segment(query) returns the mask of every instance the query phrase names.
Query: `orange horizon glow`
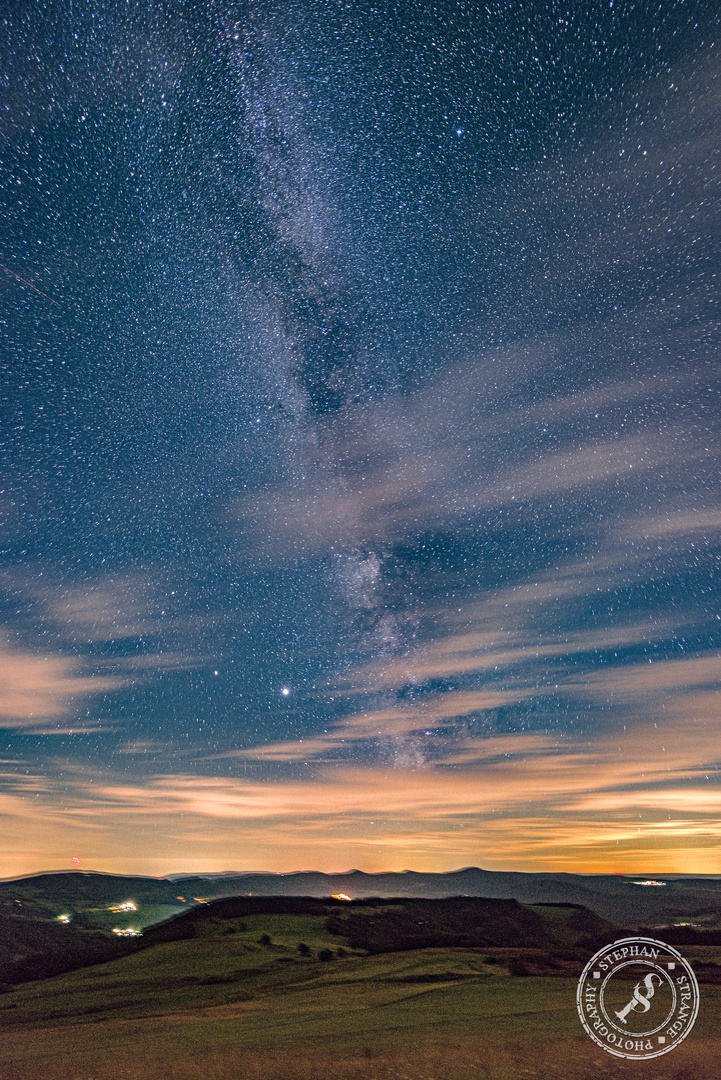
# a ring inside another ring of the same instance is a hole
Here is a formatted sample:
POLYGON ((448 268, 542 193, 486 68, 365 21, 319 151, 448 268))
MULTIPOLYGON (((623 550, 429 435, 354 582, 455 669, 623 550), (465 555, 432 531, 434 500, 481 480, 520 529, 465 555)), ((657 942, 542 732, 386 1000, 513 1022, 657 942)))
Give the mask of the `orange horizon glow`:
MULTIPOLYGON (((345 715, 321 735, 210 756, 203 762, 256 758, 248 777, 161 772, 130 780, 125 772, 78 765, 63 776, 17 771, 0 772, 0 815, 6 819, 3 879, 70 868, 158 877, 179 873, 254 872, 288 873, 299 867, 335 874, 339 867, 359 867, 369 873, 396 871, 450 872, 466 866, 530 872, 628 873, 640 877, 718 872, 721 847, 721 785, 711 763, 717 756, 721 654, 712 652, 691 658, 578 675, 577 691, 590 700, 644 701, 644 713, 627 729, 583 739, 537 731, 471 735, 462 720, 467 714, 523 697, 523 690, 455 692, 429 696, 422 706, 405 704, 345 715), (347 747, 366 745, 380 730, 392 732, 409 750, 403 763, 361 766, 341 757, 347 747), (413 746, 428 736, 436 758, 413 757, 413 746), (441 724, 455 733, 442 743, 425 727, 441 724), (295 774, 278 774, 278 767, 296 768, 295 774)), ((83 693, 85 682, 67 666, 30 662, 15 652, 1 705, 9 715, 31 703, 47 717, 64 706, 66 682, 83 693)), ((453 658, 478 646, 476 639, 454 635, 436 644, 435 656, 453 658)))
POLYGON ((598 747, 596 755, 547 751, 520 758, 477 762, 457 772, 368 769, 327 770, 312 781, 256 782, 193 776, 156 776, 142 786, 87 777, 62 804, 50 781, 42 791, 43 805, 33 797, 33 777, 22 792, 0 794, 0 813, 13 819, 1 872, 4 879, 61 869, 159 877, 180 873, 261 872, 289 874, 300 869, 342 874, 352 867, 371 873, 396 871, 449 872, 465 867, 533 872, 624 873, 643 878, 718 872, 721 840, 721 792, 700 786, 688 767, 660 780, 653 761, 632 765, 605 756, 598 747), (635 772, 646 768, 649 781, 642 787, 635 772))

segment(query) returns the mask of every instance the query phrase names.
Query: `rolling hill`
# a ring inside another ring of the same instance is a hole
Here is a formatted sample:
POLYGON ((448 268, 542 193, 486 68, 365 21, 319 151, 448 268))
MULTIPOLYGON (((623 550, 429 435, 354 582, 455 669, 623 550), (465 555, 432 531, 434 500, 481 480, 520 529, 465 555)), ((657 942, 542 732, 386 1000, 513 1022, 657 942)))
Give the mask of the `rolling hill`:
MULTIPOLYGON (((500 872, 470 867, 450 873, 423 873, 413 872, 369 874, 357 870, 331 875, 310 871, 285 874, 251 873, 180 877, 159 881, 155 879, 126 879, 131 890, 131 882, 150 882, 157 895, 211 898, 238 895, 267 896, 312 896, 320 898, 343 892, 355 899, 374 897, 412 897, 439 898, 464 895, 500 899, 515 899, 524 904, 551 903, 580 903, 604 919, 629 927, 672 925, 680 921, 709 926, 721 925, 721 878, 714 876, 678 877, 660 875, 661 885, 639 884, 651 880, 647 874, 638 876, 500 872)), ((117 878, 116 890, 120 889, 123 879, 117 878)), ((59 876, 71 879, 78 875, 65 874, 59 876)), ((6 885, 0 884, 1 898, 6 885)))
MULTIPOLYGON (((586 910, 569 905, 528 906, 505 900, 400 898, 349 903, 305 897, 235 897, 196 906, 127 944, 133 951, 114 960, 5 990, 0 996, 0 1067, 4 1080, 149 1080, 157 1076, 186 1080, 208 1075, 220 1080, 312 1080, 331 1074, 339 1080, 393 1080, 411 1076, 449 1080, 529 1080, 579 1080, 604 1075, 574 1011, 577 976, 594 933, 616 936, 617 930, 586 910)), ((656 1080, 676 1080, 692 1062, 698 1073, 713 1078, 720 1045, 717 1026, 721 986, 704 985, 704 1013, 686 1050, 675 1051, 673 1063, 654 1066, 656 1080)), ((721 949, 702 949, 698 955, 718 974, 721 949)))
POLYGON ((356 870, 339 876, 300 872, 286 875, 254 873, 159 879, 77 871, 45 874, 0 883, 0 984, 7 985, 56 974, 126 955, 159 941, 192 937, 204 919, 223 919, 231 907, 240 919, 242 913, 284 911, 282 898, 297 897, 317 906, 316 914, 349 920, 347 905, 339 901, 342 912, 328 905, 331 894, 345 894, 357 900, 394 898, 394 906, 456 898, 483 898, 483 903, 493 905, 496 938, 469 935, 468 922, 447 922, 458 910, 458 901, 416 919, 416 927, 405 926, 401 917, 379 912, 370 920, 353 904, 355 922, 345 925, 346 936, 365 952, 424 947, 435 945, 501 945, 501 928, 512 909, 514 944, 547 950, 552 945, 538 919, 539 905, 572 905, 576 920, 585 921, 588 942, 613 934, 615 928, 662 930, 667 942, 680 946, 700 943, 696 928, 705 930, 704 944, 721 943, 721 881, 717 877, 661 878, 662 884, 612 875, 537 874, 499 873, 470 868, 450 874, 366 874, 356 870))

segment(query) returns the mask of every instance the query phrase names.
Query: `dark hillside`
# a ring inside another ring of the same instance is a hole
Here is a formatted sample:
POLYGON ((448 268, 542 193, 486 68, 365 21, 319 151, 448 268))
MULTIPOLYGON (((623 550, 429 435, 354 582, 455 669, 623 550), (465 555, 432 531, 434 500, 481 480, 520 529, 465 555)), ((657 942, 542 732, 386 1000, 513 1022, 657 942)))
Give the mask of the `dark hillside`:
POLYGON ((208 924, 240 919, 248 916, 264 914, 283 915, 309 915, 324 916, 337 906, 343 906, 343 901, 321 900, 309 897, 229 897, 205 903, 146 930, 142 940, 143 947, 171 940, 186 940, 201 934, 208 924))
POLYGON ((373 954, 432 947, 505 948, 525 948, 551 950, 589 944, 599 938, 605 941, 619 935, 619 928, 611 926, 584 909, 569 905, 551 920, 538 912, 513 900, 502 900, 471 897, 457 897, 434 900, 405 900, 381 909, 353 905, 329 915, 326 925, 330 932, 345 937, 351 946, 373 954))
POLYGON ((74 872, 44 874, 0 883, 0 905, 15 904, 22 906, 35 904, 45 907, 58 905, 73 906, 92 903, 107 904, 122 902, 130 898, 140 903, 168 904, 174 901, 183 890, 168 880, 143 877, 130 877, 100 873, 73 871, 74 872))
POLYGON ((131 940, 114 937, 100 931, 81 929, 43 920, 0 914, 0 989, 15 984, 51 976, 127 955, 137 947, 131 940))

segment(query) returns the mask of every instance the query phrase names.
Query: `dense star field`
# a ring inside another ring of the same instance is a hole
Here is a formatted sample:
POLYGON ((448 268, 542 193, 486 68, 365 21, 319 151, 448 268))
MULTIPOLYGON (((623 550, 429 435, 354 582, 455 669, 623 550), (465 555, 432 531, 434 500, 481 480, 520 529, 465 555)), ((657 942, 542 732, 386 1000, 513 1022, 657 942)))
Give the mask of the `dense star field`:
POLYGON ((149 874, 240 869, 455 869, 719 871, 720 820, 721 516, 718 319, 721 14, 712 1, 479 2, 287 0, 128 3, 18 0, 5 10, 2 33, 0 315, 1 426, 0 811, 4 819, 0 876, 69 867, 149 874))

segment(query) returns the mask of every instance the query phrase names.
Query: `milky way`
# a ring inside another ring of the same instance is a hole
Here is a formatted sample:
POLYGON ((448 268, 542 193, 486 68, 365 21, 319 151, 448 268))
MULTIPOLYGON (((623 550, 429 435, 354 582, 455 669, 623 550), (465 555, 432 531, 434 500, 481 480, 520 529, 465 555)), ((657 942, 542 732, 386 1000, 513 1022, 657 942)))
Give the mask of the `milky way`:
POLYGON ((460 866, 701 872, 719 869, 721 657, 718 307, 720 18, 715 3, 397 3, 391 12, 367 2, 105 3, 17 3, 6 17, 0 121, 3 229, 0 270, 2 409, 0 714, 4 875, 71 866, 150 873, 242 869, 450 869, 460 866))

